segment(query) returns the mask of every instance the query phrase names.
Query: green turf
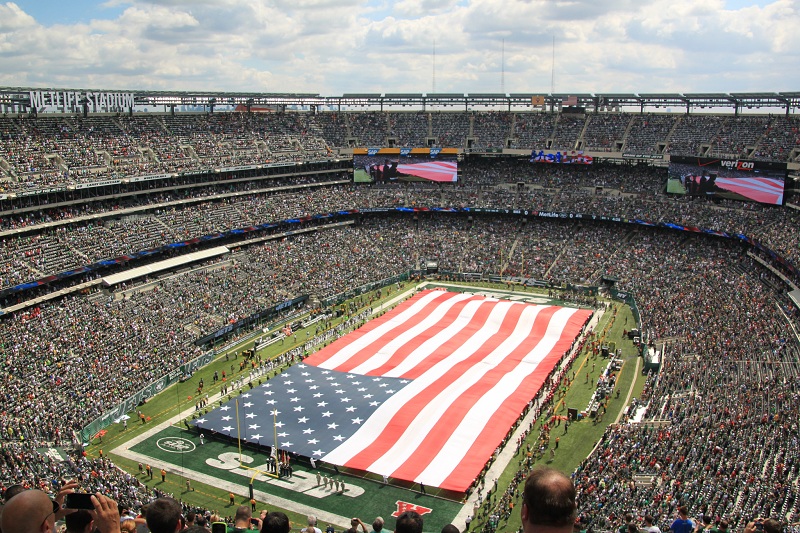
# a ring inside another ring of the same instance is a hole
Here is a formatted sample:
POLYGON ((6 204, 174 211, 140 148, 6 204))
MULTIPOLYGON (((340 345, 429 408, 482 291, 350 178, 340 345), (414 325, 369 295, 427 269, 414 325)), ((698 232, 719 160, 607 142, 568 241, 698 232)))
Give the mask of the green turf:
MULTIPOLYGON (((237 506, 249 504, 249 497, 246 492, 236 493, 233 506, 229 502, 228 493, 214 486, 191 480, 191 491, 186 490, 185 477, 169 474, 165 482, 161 482, 158 472, 154 471, 154 480, 149 480, 146 475, 138 475, 138 463, 118 456, 113 456, 116 464, 135 475, 143 483, 149 487, 154 488, 173 494, 174 497, 191 505, 210 510, 219 515, 224 519, 233 517, 237 506)), ((280 509, 266 505, 264 502, 259 502, 257 509, 281 510, 288 515, 293 524, 305 525, 306 516, 284 509, 280 509)), ((346 524, 336 524, 337 529, 343 528, 346 524)))
POLYGON ((354 170, 354 182, 359 183, 371 183, 373 180, 369 175, 366 170, 358 168, 354 170))
MULTIPOLYGON (((347 517, 356 513, 365 520, 380 516, 387 518, 397 509, 396 502, 400 500, 429 508, 434 511, 425 515, 426 526, 436 530, 451 522, 460 508, 458 503, 420 494, 401 488, 347 475, 341 475, 326 469, 312 470, 309 465, 295 463, 293 464, 294 476, 277 482, 296 487, 296 490, 264 481, 261 476, 254 481, 255 489, 302 504, 347 517), (307 490, 316 485, 315 472, 346 483, 347 493, 364 492, 354 498, 329 490, 307 490), (323 497, 311 496, 322 493, 323 497)), ((239 451, 234 443, 206 439, 205 443, 201 446, 196 432, 170 426, 152 437, 132 447, 132 451, 167 462, 183 470, 199 472, 213 476, 217 479, 241 485, 245 491, 251 478, 266 470, 267 455, 252 448, 246 448, 241 451, 245 468, 231 468, 238 465, 239 451), (175 438, 186 439, 195 445, 194 449, 181 454, 167 451, 158 446, 175 438), (228 466, 223 469, 218 466, 222 461, 228 466)), ((155 472, 155 488, 162 484, 159 474, 155 472)), ((185 482, 182 477, 178 483, 185 491, 185 482)))
MULTIPOLYGON (((367 491, 356 500, 339 495, 316 499, 280 487, 256 488, 344 516, 357 515, 366 521, 378 516, 386 517, 388 529, 393 529, 390 515, 396 507, 395 502, 400 500, 432 508, 434 512, 425 515, 426 531, 438 531, 455 516, 459 508, 457 503, 433 498, 410 491, 348 476, 348 485, 357 485, 367 491)), ((625 318, 633 325, 633 319, 627 306, 616 306, 619 315, 608 330, 608 340, 614 340, 622 350, 626 361, 617 384, 622 392, 620 398, 610 400, 608 412, 601 424, 586 420, 572 425, 565 436, 559 427, 552 432, 552 439, 560 437, 559 449, 551 464, 547 453, 537 464, 549 464, 566 473, 571 472, 587 456, 607 425, 615 420, 632 386, 636 397, 644 385, 643 377, 634 375, 635 361, 633 344, 621 337, 625 318)), ((253 346, 251 341, 235 347, 226 361, 224 353, 206 367, 200 370, 186 383, 174 385, 140 408, 152 420, 143 425, 131 418, 127 431, 119 425, 110 427, 102 442, 95 440, 88 449, 89 455, 97 455, 101 448, 108 450, 132 438, 151 426, 195 405, 197 381, 202 377, 206 385, 202 393, 217 393, 222 383, 213 384, 212 378, 214 371, 226 370, 229 379, 238 375, 239 359, 231 355, 253 346), (234 365, 234 376, 230 372, 230 364, 234 365)), ((194 491, 186 492, 184 478, 170 475, 163 485, 156 472, 156 478, 150 485, 172 493, 192 505, 219 510, 223 516, 234 514, 235 506, 229 506, 227 490, 191 480, 194 491)), ((594 389, 593 384, 606 362, 601 358, 593 359, 587 354, 581 354, 573 366, 576 376, 563 401, 558 404, 559 413, 569 407, 585 408, 594 389), (591 369, 592 361, 596 367, 588 384, 584 384, 585 373, 591 369)), ((181 459, 172 458, 170 462, 208 474, 210 470, 221 479, 229 479, 246 487, 248 480, 241 476, 209 467, 205 462, 204 454, 236 450, 233 446, 207 440, 203 452, 190 454, 181 459)), ((463 283, 465 291, 483 290, 515 296, 525 295, 547 298, 546 291, 516 288, 512 292, 503 284, 477 283, 463 283)), ((384 288, 380 298, 371 293, 359 297, 359 309, 370 305, 376 307, 412 286, 408 283, 399 289, 384 288)), ((274 357, 307 340, 303 330, 297 332, 297 343, 293 338, 269 347, 259 354, 265 358, 274 357)), ((516 459, 497 482, 500 492, 505 490, 518 468, 516 459)), ((153 438, 134 447, 135 451, 156 457, 158 452, 153 438)), ((114 455, 115 463, 133 473, 138 473, 136 462, 114 455)), ((519 528, 519 518, 516 509, 509 520, 500 525, 507 530, 519 528)), ((304 517, 284 509, 295 524, 304 524, 304 517)), ((596 331, 604 331, 613 314, 608 311, 596 331)), ((534 426, 528 440, 534 444, 542 420, 534 426)), ((236 498, 236 505, 250 501, 243 490, 236 498)), ((482 527, 483 519, 478 517, 471 530, 482 527)), ((169 428, 171 432, 184 433, 180 428, 169 428)), ((350 524, 335 524, 338 530, 350 524)), ((334 325, 347 318, 334 319, 334 325)))
POLYGON ((667 187, 666 192, 669 193, 682 194, 686 194, 686 189, 681 183, 679 179, 675 178, 669 178, 667 182, 667 187))

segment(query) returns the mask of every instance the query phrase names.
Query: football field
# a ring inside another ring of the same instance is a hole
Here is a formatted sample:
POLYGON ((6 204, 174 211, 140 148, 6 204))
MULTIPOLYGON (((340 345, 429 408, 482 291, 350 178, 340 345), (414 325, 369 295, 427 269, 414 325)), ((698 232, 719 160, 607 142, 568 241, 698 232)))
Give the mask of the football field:
MULTIPOLYGON (((162 490, 193 504, 218 511, 222 517, 232 516, 237 505, 249 502, 250 482, 259 507, 288 511, 296 528, 303 525, 304 515, 315 514, 323 524, 331 523, 338 531, 348 527, 351 516, 357 516, 369 524, 377 516, 383 517, 389 530, 394 530, 393 516, 406 509, 415 509, 424 516, 426 531, 438 531, 447 523, 454 523, 463 529, 466 516, 472 514, 472 498, 465 504, 436 496, 457 494, 426 486, 427 494, 422 494, 419 484, 390 476, 390 484, 384 484, 380 476, 354 468, 340 467, 341 475, 331 464, 318 460, 313 468, 307 459, 292 459, 293 477, 278 479, 266 474, 273 429, 257 431, 269 436, 259 442, 247 442, 256 432, 245 425, 246 409, 242 408, 242 417, 238 429, 212 439, 210 431, 201 431, 206 437, 200 442, 200 431, 191 425, 196 419, 207 416, 232 398, 219 395, 212 387, 208 408, 199 413, 195 412, 192 400, 176 390, 171 410, 168 405, 170 393, 163 394, 143 408, 147 411, 159 407, 162 414, 153 420, 154 425, 136 424, 126 431, 115 431, 104 439, 120 466, 133 473, 137 472, 137 463, 151 464, 154 479, 140 473, 136 477, 149 487, 162 490), (162 467, 168 472, 163 482, 160 474, 162 467), (234 505, 228 501, 228 493, 234 493, 234 505)), ((452 293, 464 292, 463 296, 448 298, 465 306, 503 297, 503 306, 530 308, 553 303, 540 294, 504 291, 498 287, 459 287, 451 285, 445 288, 452 293)), ((353 345, 353 339, 361 339, 354 347, 364 343, 371 331, 374 336, 389 323, 396 324, 391 314, 382 312, 399 301, 398 310, 417 317, 417 321, 400 320, 409 327, 425 321, 424 314, 414 311, 411 292, 400 290, 375 310, 377 317, 356 330, 356 336, 346 335, 339 340, 353 345)), ((511 450, 501 452, 486 480, 505 484, 509 463, 516 465, 513 445, 511 450)), ((331 359, 333 353, 338 352, 335 342, 325 348, 335 351, 327 354, 323 348, 302 364, 331 359)), ((430 347, 431 339, 448 328, 440 326, 431 337, 418 336, 411 328, 406 336, 430 347)), ((302 371, 301 365, 296 365, 266 380, 277 385, 283 372, 302 371)), ((250 401, 245 395, 259 391, 257 387, 233 396, 243 403, 250 401)), ((420 431, 420 437, 436 436, 441 430, 420 431)), ((584 428, 593 434, 602 429, 593 425, 584 428)), ((580 458, 562 456, 570 465, 580 458)), ((580 398, 591 391, 579 389, 575 392, 580 398)), ((214 372, 213 363, 201 373, 210 374, 214 372)), ((567 453, 570 439, 565 439, 561 446, 567 453)), ((534 422, 526 419, 521 428, 534 422)), ((425 413, 426 405, 415 408, 425 413)), ((581 445, 581 457, 587 452, 581 445)), ((593 440, 581 439, 587 445, 593 440)), ((360 361, 371 359, 362 355, 360 361)), ((462 344, 474 344, 460 339, 462 344)), ((478 378, 473 385, 483 382, 478 378)))
POLYGON ((337 473, 329 468, 312 469, 306 465, 293 463, 293 476, 279 479, 266 475, 268 454, 246 447, 240 454, 235 442, 226 442, 206 438, 201 445, 197 431, 190 431, 173 426, 168 426, 130 446, 128 450, 115 452, 131 460, 150 465, 154 474, 152 480, 145 474, 137 477, 149 486, 168 491, 175 485, 182 487, 181 496, 185 490, 185 478, 196 490, 201 490, 199 483, 237 494, 233 507, 227 502, 217 509, 222 516, 233 515, 237 506, 248 501, 249 485, 252 481, 255 499, 266 504, 266 508, 290 509, 301 515, 315 514, 321 522, 334 524, 338 530, 349 524, 350 517, 357 516, 369 524, 377 515, 387 520, 387 526, 393 528, 392 516, 400 509, 416 508, 424 514, 425 524, 438 531, 455 517, 461 506, 457 503, 374 481, 337 473), (323 476, 344 484, 337 487, 332 483, 322 484, 323 476), (166 482, 161 482, 160 471, 163 467, 167 471, 166 482))

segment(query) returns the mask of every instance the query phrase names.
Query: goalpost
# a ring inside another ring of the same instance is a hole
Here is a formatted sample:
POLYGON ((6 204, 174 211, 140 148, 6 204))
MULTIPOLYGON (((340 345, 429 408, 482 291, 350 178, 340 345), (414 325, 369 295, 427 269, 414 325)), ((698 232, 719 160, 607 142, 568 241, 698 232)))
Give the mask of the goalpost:
POLYGON ((271 472, 265 471, 245 465, 242 460, 242 453, 240 429, 239 414, 239 399, 237 398, 235 402, 236 408, 237 434, 237 443, 239 455, 239 467, 246 470, 250 470, 254 471, 249 483, 252 489, 255 478, 260 474, 280 480, 280 456, 277 444, 277 433, 276 420, 277 412, 273 409, 273 423, 274 443, 271 454, 275 464, 275 473, 271 472))

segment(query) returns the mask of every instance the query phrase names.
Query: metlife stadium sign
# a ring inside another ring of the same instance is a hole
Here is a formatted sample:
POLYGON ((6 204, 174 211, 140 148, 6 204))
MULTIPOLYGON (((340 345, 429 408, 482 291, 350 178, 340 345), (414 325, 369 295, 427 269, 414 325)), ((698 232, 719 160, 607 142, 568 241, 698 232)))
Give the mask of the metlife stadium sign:
POLYGON ((30 108, 39 111, 50 110, 54 109, 63 112, 72 112, 81 110, 85 103, 88 107, 90 112, 111 112, 122 111, 132 108, 135 100, 134 93, 81 91, 54 91, 40 90, 38 91, 29 91, 30 108))

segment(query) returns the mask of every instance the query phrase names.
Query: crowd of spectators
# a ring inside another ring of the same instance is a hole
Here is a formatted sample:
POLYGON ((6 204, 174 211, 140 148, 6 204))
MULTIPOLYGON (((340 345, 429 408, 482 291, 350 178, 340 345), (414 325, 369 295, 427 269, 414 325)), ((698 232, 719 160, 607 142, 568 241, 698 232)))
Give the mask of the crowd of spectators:
POLYGON ((431 121, 432 135, 436 140, 436 145, 440 147, 464 147, 465 140, 470 136, 470 123, 473 115, 465 113, 431 113, 431 121))
POLYGON ((783 161, 790 157, 793 150, 797 150, 800 145, 800 124, 797 120, 793 120, 789 117, 778 116, 763 124, 763 136, 757 145, 753 155, 754 159, 764 160, 783 161))
MULTIPOLYGON (((48 491, 47 480, 78 471, 105 493, 134 505, 148 494, 140 482, 118 470, 108 460, 71 456, 59 461, 36 448, 71 445, 72 433, 146 384, 199 354, 193 340, 275 303, 306 293, 323 298, 436 261, 442 270, 521 276, 558 282, 597 283, 603 276, 615 279, 617 288, 635 294, 647 337, 655 343, 667 342, 662 372, 650 379, 641 398, 643 424, 632 421, 609 428, 597 449, 575 473, 582 516, 598 530, 612 530, 626 512, 654 515, 663 526, 679 504, 692 500, 699 513, 723 517, 739 525, 752 516, 778 515, 796 521, 800 508, 797 492, 800 350, 794 330, 800 326, 800 314, 777 288, 782 284, 732 240, 623 224, 513 216, 475 217, 429 214, 365 216, 355 224, 243 247, 234 257, 211 261, 189 271, 146 280, 141 287, 121 286, 101 296, 71 295, 0 320, 1 381, 0 446, 4 486, 22 480, 48 491)), ((750 235, 797 266, 800 261, 800 219, 796 210, 735 202, 710 203, 663 196, 664 175, 648 167, 560 168, 506 160, 498 162, 470 161, 463 167, 464 179, 460 187, 323 185, 301 190, 207 188, 189 193, 161 193, 123 205, 112 201, 2 218, 2 228, 30 228, 24 236, 5 236, 0 266, 2 288, 94 261, 230 229, 301 216, 362 207, 445 206, 561 211, 681 224, 750 235), (100 222, 77 221, 82 215, 109 212, 100 222), (57 228, 36 230, 36 225, 63 220, 57 228), (115 211, 131 207, 137 212, 115 217, 115 211)), ((307 117, 287 117, 252 145, 235 135, 252 127, 228 116, 197 127, 195 122, 137 119, 64 122, 57 135, 92 138, 122 158, 147 159, 138 145, 107 141, 123 130, 154 140, 177 131, 187 140, 213 134, 227 137, 223 144, 193 142, 194 153, 213 160, 219 147, 239 141, 258 150, 259 141, 279 148, 287 131, 311 125, 297 123, 307 117)), ((42 132, 6 119, 0 126, 25 130, 32 155, 42 132)), ((75 154, 42 143, 65 161, 75 154)), ((374 115, 389 128, 399 126, 381 114, 374 115)), ((18 141, 2 135, 3 151, 18 141)), ((642 118, 637 128, 650 128, 642 118)))
POLYGON ((550 148, 554 150, 571 151, 575 150, 579 136, 582 134, 586 122, 586 118, 580 115, 576 116, 568 114, 559 114, 557 117, 553 138, 550 148))
POLYGON ((640 154, 655 154, 660 152, 658 142, 666 143, 670 132, 678 119, 670 115, 656 115, 642 115, 633 118, 629 126, 628 133, 625 139, 624 148, 625 152, 640 154))
POLYGON ((663 192, 665 175, 662 170, 645 167, 592 166, 556 167, 532 164, 525 161, 503 161, 493 165, 481 159, 463 164, 463 186, 444 188, 431 184, 410 186, 391 184, 378 186, 324 185, 326 178, 318 178, 319 187, 294 190, 279 189, 285 184, 304 185, 315 183, 314 179, 286 179, 244 195, 252 185, 209 187, 197 192, 198 202, 183 202, 191 193, 161 194, 132 201, 141 203, 137 209, 122 209, 119 204, 100 203, 88 207, 55 209, 4 218, 2 225, 10 229, 26 228, 32 230, 41 222, 62 221, 58 226, 15 236, 10 232, 3 235, 5 247, 0 259, 0 286, 5 288, 95 262, 224 231, 292 218, 349 209, 410 206, 415 207, 494 208, 561 212, 678 224, 751 237, 795 265, 800 265, 800 234, 785 230, 800 225, 800 215, 796 210, 730 201, 710 202, 666 196, 663 192), (106 212, 109 216, 99 219, 79 219, 84 215, 106 212))
POLYGON ((657 114, 637 115, 618 113, 579 115, 543 113, 478 112, 367 112, 230 113, 75 117, 0 118, 0 157, 7 163, 0 166, 0 193, 47 187, 65 186, 139 175, 196 171, 211 168, 327 158, 340 148, 386 146, 391 138, 395 146, 418 147, 434 146, 481 149, 505 147, 525 149, 620 151, 643 154, 663 153, 739 157, 784 161, 795 158, 800 147, 800 125, 795 117, 657 114))
POLYGON ((661 370, 642 394, 646 409, 637 416, 646 422, 610 426, 598 447, 574 474, 580 492, 581 512, 600 530, 612 529, 628 511, 636 516, 653 515, 665 530, 678 505, 690 505, 694 516, 708 515, 717 520, 723 518, 740 528, 750 518, 772 516, 797 522, 800 505, 797 490, 800 460, 797 456, 800 352, 792 327, 797 327, 798 310, 763 282, 764 273, 758 273, 755 264, 726 245, 684 241, 680 235, 648 235, 641 233, 616 254, 617 259, 606 273, 620 277, 620 288, 634 291, 647 328, 656 339, 669 339, 661 370))
POLYGON ((630 121, 630 117, 617 113, 604 113, 593 115, 589 118, 585 133, 583 134, 584 146, 584 150, 593 152, 597 151, 604 152, 614 151, 617 142, 621 143, 624 138, 626 129, 630 121))
POLYGON ((427 113, 419 112, 407 112, 403 113, 386 113, 389 127, 388 136, 397 139, 397 146, 417 147, 427 146, 426 140, 430 135, 430 123, 427 113))
POLYGON ((78 453, 64 453, 60 450, 52 449, 40 449, 18 442, 1 442, 0 447, 0 487, 4 490, 15 485, 20 485, 25 488, 33 488, 52 493, 58 493, 62 484, 68 480, 77 482, 82 489, 90 493, 100 492, 109 496, 125 507, 138 509, 153 498, 153 492, 136 476, 121 470, 107 457, 94 458, 78 453))
POLYGON ((512 131, 511 125, 515 116, 509 113, 495 112, 488 112, 486 113, 475 113, 473 120, 473 127, 471 135, 474 137, 474 144, 472 148, 479 150, 503 148, 512 131))

